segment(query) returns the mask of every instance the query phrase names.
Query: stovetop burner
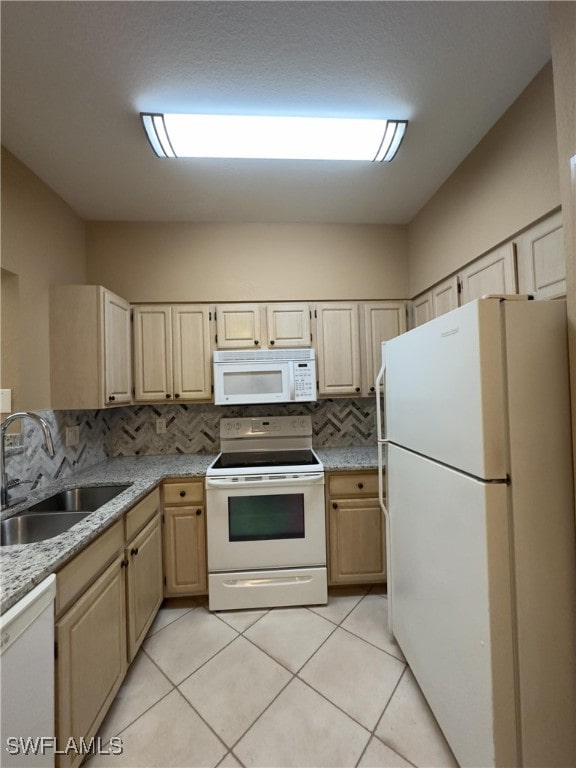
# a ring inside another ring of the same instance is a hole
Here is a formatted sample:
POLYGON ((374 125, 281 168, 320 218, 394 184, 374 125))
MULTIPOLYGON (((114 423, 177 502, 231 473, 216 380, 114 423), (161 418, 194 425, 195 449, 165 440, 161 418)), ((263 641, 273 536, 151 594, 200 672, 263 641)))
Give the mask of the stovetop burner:
POLYGON ((245 452, 227 453, 222 453, 212 465, 213 469, 242 469, 256 467, 261 467, 312 466, 318 466, 318 460, 312 450, 289 450, 284 451, 245 452))
POLYGON ((220 423, 221 453, 207 470, 207 475, 223 477, 290 474, 323 472, 323 465, 312 448, 312 431, 311 416, 222 419, 220 423))

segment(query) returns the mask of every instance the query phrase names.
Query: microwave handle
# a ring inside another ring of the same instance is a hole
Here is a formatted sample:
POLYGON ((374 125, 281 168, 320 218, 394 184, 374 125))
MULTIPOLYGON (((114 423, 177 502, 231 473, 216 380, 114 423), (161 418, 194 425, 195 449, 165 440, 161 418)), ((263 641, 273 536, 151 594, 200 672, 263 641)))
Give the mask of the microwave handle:
POLYGON ((294 362, 288 366, 289 372, 289 387, 290 391, 289 394, 289 398, 290 402, 295 402, 295 381, 294 366, 294 362))

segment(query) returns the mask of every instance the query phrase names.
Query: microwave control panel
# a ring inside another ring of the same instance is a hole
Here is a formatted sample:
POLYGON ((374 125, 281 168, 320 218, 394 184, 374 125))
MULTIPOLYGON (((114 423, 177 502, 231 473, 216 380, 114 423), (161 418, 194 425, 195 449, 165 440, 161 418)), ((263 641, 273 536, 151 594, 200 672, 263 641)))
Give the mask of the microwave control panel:
POLYGON ((315 360, 310 361, 294 361, 294 377, 295 401, 309 401, 315 398, 316 375, 315 374, 315 360))

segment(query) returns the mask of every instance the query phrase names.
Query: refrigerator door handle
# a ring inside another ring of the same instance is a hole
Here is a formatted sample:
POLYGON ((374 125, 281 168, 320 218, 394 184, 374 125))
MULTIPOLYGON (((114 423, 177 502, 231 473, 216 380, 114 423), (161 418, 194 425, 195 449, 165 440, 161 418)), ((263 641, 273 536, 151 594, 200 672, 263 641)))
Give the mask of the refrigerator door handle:
POLYGON ((382 362, 381 367, 376 377, 375 383, 376 397, 376 411, 377 433, 377 438, 379 442, 385 439, 384 434, 384 426, 383 422, 384 408, 384 393, 383 382, 386 368, 385 353, 385 341, 382 344, 382 362))
POLYGON ((385 531, 386 566, 387 576, 388 612, 388 631, 394 637, 393 626, 392 578, 391 537, 391 531, 389 514, 386 503, 387 495, 385 491, 384 472, 384 452, 388 442, 387 440, 378 441, 378 492, 379 504, 383 514, 385 531))

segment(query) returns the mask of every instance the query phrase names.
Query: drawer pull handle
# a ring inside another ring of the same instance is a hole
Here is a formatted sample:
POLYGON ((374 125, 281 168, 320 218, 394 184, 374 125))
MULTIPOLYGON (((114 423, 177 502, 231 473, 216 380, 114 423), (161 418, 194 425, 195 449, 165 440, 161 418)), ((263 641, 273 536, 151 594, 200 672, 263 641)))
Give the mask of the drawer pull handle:
POLYGON ((181 490, 179 493, 179 496, 183 498, 186 496, 186 492, 185 490, 181 490))
POLYGON ((363 489, 364 485, 362 482, 359 482, 357 485, 357 486, 359 489, 363 489))

